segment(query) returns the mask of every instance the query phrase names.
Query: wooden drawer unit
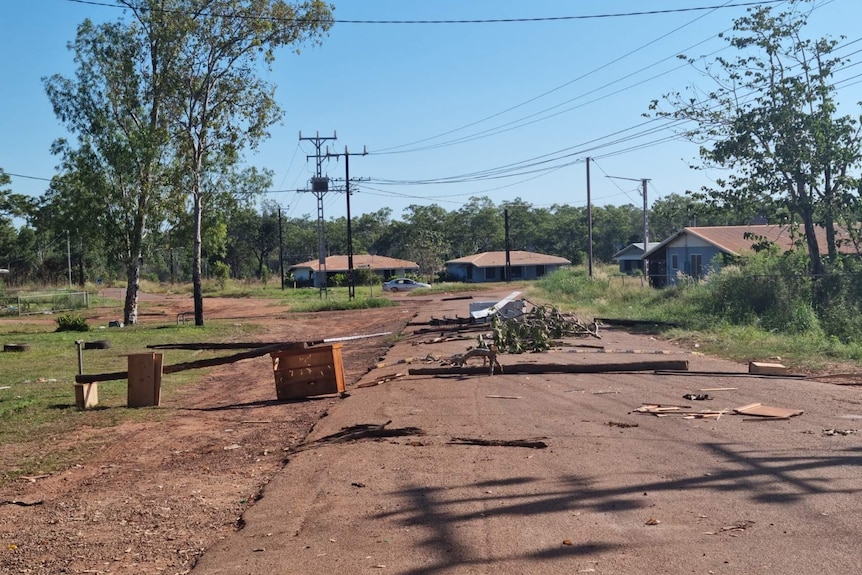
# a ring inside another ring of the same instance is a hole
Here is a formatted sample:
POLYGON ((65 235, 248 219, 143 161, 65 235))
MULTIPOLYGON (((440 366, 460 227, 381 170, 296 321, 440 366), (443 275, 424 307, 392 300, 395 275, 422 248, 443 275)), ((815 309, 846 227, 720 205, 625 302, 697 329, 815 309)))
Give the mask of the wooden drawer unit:
POLYGON ((341 346, 340 342, 335 344, 301 349, 288 349, 271 353, 277 396, 278 400, 288 400, 320 395, 340 393, 345 390, 341 346))

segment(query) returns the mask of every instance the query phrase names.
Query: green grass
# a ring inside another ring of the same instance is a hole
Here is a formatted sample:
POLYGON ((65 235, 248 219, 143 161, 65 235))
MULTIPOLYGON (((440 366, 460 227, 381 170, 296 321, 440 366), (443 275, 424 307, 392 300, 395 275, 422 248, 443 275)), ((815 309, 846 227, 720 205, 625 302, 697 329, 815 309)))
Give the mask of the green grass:
POLYGON ((662 329, 664 336, 693 347, 696 343, 699 351, 743 362, 779 357, 784 364, 796 369, 813 371, 826 370, 837 364, 858 367, 862 362, 862 346, 857 342, 844 342, 816 331, 791 333, 776 329, 765 329, 759 326, 755 317, 750 324, 733 324, 716 315, 710 309, 707 286, 702 283, 672 286, 662 289, 654 289, 641 284, 640 278, 618 276, 610 266, 599 266, 591 280, 585 269, 575 268, 560 271, 537 282, 535 291, 536 297, 585 318, 602 317, 645 320, 675 323, 680 327, 662 329))

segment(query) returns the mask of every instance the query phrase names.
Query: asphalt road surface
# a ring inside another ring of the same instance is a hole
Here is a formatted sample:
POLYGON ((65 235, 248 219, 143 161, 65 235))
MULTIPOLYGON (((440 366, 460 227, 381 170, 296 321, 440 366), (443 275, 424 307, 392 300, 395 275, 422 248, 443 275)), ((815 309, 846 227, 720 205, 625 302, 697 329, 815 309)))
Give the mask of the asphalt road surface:
MULTIPOLYGON (((499 356, 505 373, 492 376, 409 376, 371 387, 355 389, 317 424, 304 447, 294 454, 244 516, 245 526, 207 551, 192 571, 193 575, 300 574, 611 574, 766 574, 811 573, 859 575, 862 571, 862 388, 790 379, 662 375, 647 373, 506 375, 504 366, 522 362, 578 364, 673 359, 688 359, 691 370, 746 372, 747 366, 698 355, 661 339, 606 329, 600 339, 569 341, 604 346, 604 350, 571 347, 549 354, 499 356), (646 403, 690 406, 690 411, 731 409, 754 402, 805 411, 789 420, 765 421, 729 413, 718 419, 686 419, 680 415, 661 417, 631 412, 646 403), (387 424, 393 436, 347 439, 345 427, 387 424), (520 440, 544 441, 548 448, 458 444, 455 438, 510 442, 520 440), (737 388, 710 392, 711 401, 687 401, 682 396, 705 388, 737 388), (855 431, 861 433, 827 434, 823 430, 855 431)), ((388 353, 386 361, 463 352, 470 342, 420 343, 434 336, 411 336, 409 331, 388 353)), ((465 313, 466 302, 434 300, 417 320, 465 313)), ((361 381, 408 370, 403 364, 371 370, 361 381)))

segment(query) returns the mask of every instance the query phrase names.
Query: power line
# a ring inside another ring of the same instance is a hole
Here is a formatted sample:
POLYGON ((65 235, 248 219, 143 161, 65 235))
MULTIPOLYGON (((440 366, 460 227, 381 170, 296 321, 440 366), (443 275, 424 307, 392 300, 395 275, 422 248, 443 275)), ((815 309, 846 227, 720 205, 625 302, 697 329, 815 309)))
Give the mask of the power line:
MULTIPOLYGON (((311 24, 367 24, 404 25, 429 24, 433 25, 470 24, 496 24, 519 23, 552 22, 627 17, 656 15, 700 11, 781 3, 787 0, 764 0, 756 2, 750 2, 712 6, 680 8, 671 9, 585 15, 507 18, 469 19, 376 20, 350 19, 311 19, 265 17, 243 14, 226 14, 201 12, 196 14, 202 16, 207 16, 288 23, 301 22, 311 24)), ((124 6, 91 0, 66 0, 66 1, 79 4, 123 9, 124 6)), ((190 14, 189 10, 159 9, 157 11, 169 14, 190 14)))

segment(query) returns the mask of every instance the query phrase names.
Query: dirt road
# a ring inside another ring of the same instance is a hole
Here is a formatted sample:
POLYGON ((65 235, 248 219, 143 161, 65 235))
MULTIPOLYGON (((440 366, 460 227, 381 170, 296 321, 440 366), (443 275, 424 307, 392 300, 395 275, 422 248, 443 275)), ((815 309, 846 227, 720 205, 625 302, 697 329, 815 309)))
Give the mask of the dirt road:
MULTIPOLYGON (((349 399, 335 406, 263 491, 261 499, 243 515, 244 527, 206 551, 193 571, 194 575, 395 573, 401 575, 512 573, 561 574, 806 573, 859 574, 862 569, 859 529, 862 524, 862 434, 826 435, 823 430, 861 428, 862 400, 859 389, 807 381, 638 374, 410 377, 354 391, 349 399), (805 414, 786 421, 748 421, 742 415, 724 415, 718 421, 631 413, 643 403, 690 405, 694 409, 728 409, 753 402, 803 409, 805 414), (338 436, 347 427, 390 422, 385 429, 404 431, 405 436, 340 442, 338 436), (453 437, 495 440, 542 439, 547 449, 453 444, 453 437), (717 386, 737 389, 710 392, 712 401, 687 402, 682 395, 717 386)), ((602 342, 607 353, 560 351, 552 361, 581 363, 669 358, 689 360, 692 370, 746 371, 744 366, 702 357, 653 338, 605 330, 602 342)), ((408 337, 388 352, 387 360, 464 351, 464 344, 411 345, 426 337, 408 337)), ((502 356, 502 363, 547 360, 547 356, 502 356)), ((364 382, 403 368, 396 365, 366 374, 364 382)), ((424 309, 424 315, 443 315, 446 303, 424 309)))

